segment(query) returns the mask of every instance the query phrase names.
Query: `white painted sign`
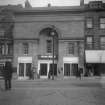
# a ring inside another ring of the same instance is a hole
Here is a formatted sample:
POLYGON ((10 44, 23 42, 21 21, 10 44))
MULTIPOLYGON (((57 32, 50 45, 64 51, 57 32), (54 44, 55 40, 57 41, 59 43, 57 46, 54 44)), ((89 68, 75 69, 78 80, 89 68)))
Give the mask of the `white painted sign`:
POLYGON ((105 50, 87 50, 86 52, 85 50, 86 62, 89 63, 105 63, 105 50))
POLYGON ((18 63, 32 63, 32 57, 18 57, 18 63))
POLYGON ((78 57, 64 57, 63 60, 64 63, 78 63, 79 60, 78 57))

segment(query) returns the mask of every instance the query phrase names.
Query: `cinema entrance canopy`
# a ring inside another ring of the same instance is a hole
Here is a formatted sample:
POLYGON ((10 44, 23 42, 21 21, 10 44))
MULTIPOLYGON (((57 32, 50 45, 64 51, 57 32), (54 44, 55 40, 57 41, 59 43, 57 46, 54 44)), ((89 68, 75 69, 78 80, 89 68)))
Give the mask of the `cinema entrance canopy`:
POLYGON ((87 50, 89 51, 85 51, 85 55, 86 57, 85 56, 86 62, 87 63, 105 63, 105 50, 87 50))

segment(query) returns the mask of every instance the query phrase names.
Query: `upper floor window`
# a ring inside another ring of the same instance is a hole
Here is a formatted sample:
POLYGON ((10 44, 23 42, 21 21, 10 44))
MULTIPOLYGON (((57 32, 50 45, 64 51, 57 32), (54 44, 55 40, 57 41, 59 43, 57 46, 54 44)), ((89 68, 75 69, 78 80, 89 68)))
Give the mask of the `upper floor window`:
POLYGON ((52 53, 52 40, 47 40, 47 53, 52 53))
POLYGON ((105 18, 100 18, 100 29, 105 29, 105 18))
POLYGON ((68 44, 67 50, 68 48, 68 54, 74 54, 74 43, 70 42, 68 44))
POLYGON ((28 43, 23 43, 23 48, 24 54, 28 54, 29 47, 28 43))
POLYGON ((93 25, 92 18, 87 18, 86 21, 86 28, 93 28, 93 25))
POLYGON ((93 37, 91 36, 87 36, 86 39, 86 45, 87 49, 92 49, 93 45, 93 37))
POLYGON ((5 44, 0 44, 0 55, 5 55, 5 44))
POLYGON ((103 36, 104 37, 100 37, 100 47, 101 49, 105 49, 105 37, 103 36))
POLYGON ((12 53, 13 47, 11 43, 7 43, 9 44, 6 44, 6 55, 9 55, 7 54, 11 55, 12 53))

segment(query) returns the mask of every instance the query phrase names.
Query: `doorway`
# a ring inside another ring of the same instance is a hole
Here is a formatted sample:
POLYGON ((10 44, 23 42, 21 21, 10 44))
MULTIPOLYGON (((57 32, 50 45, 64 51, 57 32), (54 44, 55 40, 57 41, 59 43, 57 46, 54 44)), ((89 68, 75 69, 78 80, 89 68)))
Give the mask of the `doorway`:
MULTIPOLYGON (((57 76, 57 64, 54 64, 54 76, 57 76)), ((50 69, 49 70, 51 74, 52 77, 53 73, 53 64, 50 64, 50 69)))
POLYGON ((76 75, 78 68, 78 64, 72 63, 74 64, 68 63, 64 63, 64 76, 68 76, 66 77, 72 76, 76 76, 76 75))
POLYGON ((18 74, 20 79, 25 79, 26 77, 28 80, 31 74, 31 68, 32 64, 30 63, 19 63, 19 73, 18 74))
POLYGON ((40 71, 39 71, 41 76, 47 76, 47 63, 41 63, 40 66, 40 71))

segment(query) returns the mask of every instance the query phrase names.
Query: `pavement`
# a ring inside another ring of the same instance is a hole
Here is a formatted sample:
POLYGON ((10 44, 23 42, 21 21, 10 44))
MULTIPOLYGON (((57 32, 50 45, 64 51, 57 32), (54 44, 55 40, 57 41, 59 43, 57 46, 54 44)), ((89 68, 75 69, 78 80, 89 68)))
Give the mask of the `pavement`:
POLYGON ((57 80, 44 80, 40 79, 34 80, 21 80, 23 81, 17 80, 12 80, 12 90, 10 91, 4 91, 4 81, 2 80, 0 80, 0 105, 105 105, 105 89, 104 85, 105 83, 103 78, 83 78, 82 80, 75 78, 71 79, 57 80))

